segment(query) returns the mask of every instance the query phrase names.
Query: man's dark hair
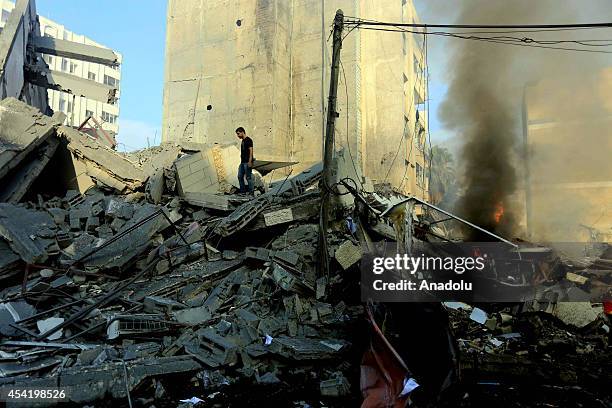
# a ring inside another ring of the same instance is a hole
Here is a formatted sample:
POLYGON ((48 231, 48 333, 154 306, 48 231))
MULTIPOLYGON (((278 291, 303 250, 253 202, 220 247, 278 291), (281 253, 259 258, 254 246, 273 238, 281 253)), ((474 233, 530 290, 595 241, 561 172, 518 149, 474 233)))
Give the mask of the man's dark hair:
POLYGON ((246 134, 245 129, 242 127, 238 127, 235 132, 237 132, 235 133, 241 132, 246 134))

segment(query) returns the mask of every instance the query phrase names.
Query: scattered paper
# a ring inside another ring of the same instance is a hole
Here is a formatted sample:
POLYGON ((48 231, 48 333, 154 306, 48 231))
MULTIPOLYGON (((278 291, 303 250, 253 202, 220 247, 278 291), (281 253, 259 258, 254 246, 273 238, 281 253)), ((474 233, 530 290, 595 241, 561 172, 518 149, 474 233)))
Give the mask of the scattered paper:
POLYGON ((418 387, 419 387, 419 384, 412 378, 405 378, 404 381, 404 386, 399 396, 402 397, 409 394, 411 392, 418 387))
POLYGON ((481 309, 477 308, 474 308, 471 313, 470 315, 470 319, 477 322, 481 324, 485 323, 488 317, 486 312, 481 309))
POLYGON ((189 399, 183 399, 178 401, 185 403, 190 403, 194 405, 204 401, 204 400, 201 399, 197 397, 193 397, 189 399))
POLYGON ((269 345, 272 343, 273 337, 272 337, 267 334, 266 333, 264 341, 264 345, 268 346, 269 345))
POLYGON ((448 308, 456 310, 461 309, 470 310, 473 308, 472 307, 465 303, 461 302, 443 302, 443 305, 448 308))

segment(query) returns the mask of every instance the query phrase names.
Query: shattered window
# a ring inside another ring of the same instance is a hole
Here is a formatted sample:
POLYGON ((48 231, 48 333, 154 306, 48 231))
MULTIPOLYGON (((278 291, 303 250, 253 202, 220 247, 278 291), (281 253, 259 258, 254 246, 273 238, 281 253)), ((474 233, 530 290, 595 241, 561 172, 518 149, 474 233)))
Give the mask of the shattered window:
POLYGON ((72 62, 70 62, 70 73, 75 73, 77 68, 77 64, 72 62))
POLYGON ((68 60, 64 59, 62 59, 61 68, 62 71, 67 71, 68 69, 68 60))
POLYGON ((116 124, 117 116, 104 111, 102 111, 102 120, 108 123, 114 124, 115 122, 116 124))
POLYGON ((94 81, 96 80, 96 74, 92 72, 89 72, 88 75, 88 79, 94 81))

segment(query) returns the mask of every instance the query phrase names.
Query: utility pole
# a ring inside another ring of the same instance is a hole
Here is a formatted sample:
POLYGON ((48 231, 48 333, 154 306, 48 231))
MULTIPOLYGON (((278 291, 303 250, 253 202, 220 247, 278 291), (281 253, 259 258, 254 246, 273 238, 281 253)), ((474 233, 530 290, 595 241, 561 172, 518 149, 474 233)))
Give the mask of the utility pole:
POLYGON ((336 13, 334 21, 333 32, 333 47, 327 117, 324 151, 323 171, 320 189, 322 193, 322 202, 319 237, 319 266, 320 276, 327 276, 329 271, 329 261, 326 235, 329 222, 329 210, 331 198, 329 189, 332 189, 333 180, 331 168, 333 157, 335 125, 335 120, 339 116, 336 110, 340 60, 340 54, 342 46, 342 34, 344 23, 344 16, 343 11, 339 9, 336 13))

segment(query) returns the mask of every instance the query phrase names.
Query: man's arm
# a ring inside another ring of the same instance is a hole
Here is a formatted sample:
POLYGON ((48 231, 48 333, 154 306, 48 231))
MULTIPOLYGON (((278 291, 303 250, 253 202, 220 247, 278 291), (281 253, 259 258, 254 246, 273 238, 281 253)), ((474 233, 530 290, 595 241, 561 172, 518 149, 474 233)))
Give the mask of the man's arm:
POLYGON ((248 163, 249 167, 253 167, 253 147, 249 147, 249 159, 248 163))

